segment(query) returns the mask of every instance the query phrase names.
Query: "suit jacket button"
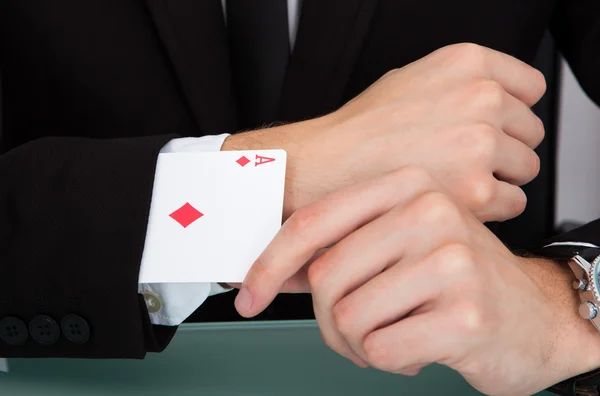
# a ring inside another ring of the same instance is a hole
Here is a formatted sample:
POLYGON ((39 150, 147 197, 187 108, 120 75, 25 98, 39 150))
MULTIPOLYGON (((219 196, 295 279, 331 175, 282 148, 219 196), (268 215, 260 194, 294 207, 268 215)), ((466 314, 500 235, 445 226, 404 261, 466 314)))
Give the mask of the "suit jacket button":
POLYGON ((5 317, 0 320, 0 338, 7 344, 15 346, 23 345, 26 341, 28 337, 28 333, 27 328, 23 321, 15 317, 5 317))
POLYGON ((90 336, 90 328, 88 324, 84 319, 77 315, 73 314, 69 314, 64 317, 61 321, 61 325, 62 331, 66 338, 72 342, 76 344, 85 344, 89 340, 90 336))
POLYGON ((55 344, 58 340, 60 335, 60 330, 57 323, 51 317, 44 315, 40 315, 35 317, 30 321, 29 326, 29 330, 31 335, 34 340, 41 344, 46 345, 51 345, 55 344))

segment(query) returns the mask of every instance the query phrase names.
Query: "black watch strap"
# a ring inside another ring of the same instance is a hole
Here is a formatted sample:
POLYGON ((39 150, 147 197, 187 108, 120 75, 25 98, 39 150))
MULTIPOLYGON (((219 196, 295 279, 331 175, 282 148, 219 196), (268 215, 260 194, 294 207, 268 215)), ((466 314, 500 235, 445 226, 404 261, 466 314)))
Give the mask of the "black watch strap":
MULTIPOLYGON (((569 379, 555 385, 548 390, 556 394, 567 396, 600 396, 599 388, 600 386, 600 369, 598 369, 569 379)), ((546 246, 537 253, 544 257, 562 260, 569 260, 575 256, 578 255, 590 263, 600 256, 600 248, 562 243, 554 243, 546 246)))
POLYGON ((591 263, 596 257, 600 256, 600 248, 594 247, 575 245, 551 244, 544 247, 539 253, 545 257, 563 260, 569 260, 578 254, 587 261, 591 263))
POLYGON ((564 381, 548 389, 551 392, 559 395, 568 396, 596 396, 600 395, 598 389, 600 381, 600 369, 598 369, 564 381))

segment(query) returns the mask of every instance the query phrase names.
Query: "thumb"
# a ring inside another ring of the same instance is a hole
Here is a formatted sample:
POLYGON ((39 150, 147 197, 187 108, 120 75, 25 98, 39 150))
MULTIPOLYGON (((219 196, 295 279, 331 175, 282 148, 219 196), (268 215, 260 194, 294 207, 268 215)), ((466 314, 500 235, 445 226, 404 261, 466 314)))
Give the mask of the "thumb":
POLYGON ((328 249, 324 248, 319 250, 312 258, 295 273, 282 281, 275 281, 274 284, 281 284, 278 290, 273 292, 274 287, 270 288, 271 282, 260 280, 261 277, 265 277, 265 270, 256 269, 255 266, 260 266, 261 264, 254 264, 242 285, 236 285, 241 289, 237 297, 235 303, 237 311, 243 316, 248 317, 257 315, 267 307, 279 293, 310 293, 310 287, 308 279, 308 267, 328 249))

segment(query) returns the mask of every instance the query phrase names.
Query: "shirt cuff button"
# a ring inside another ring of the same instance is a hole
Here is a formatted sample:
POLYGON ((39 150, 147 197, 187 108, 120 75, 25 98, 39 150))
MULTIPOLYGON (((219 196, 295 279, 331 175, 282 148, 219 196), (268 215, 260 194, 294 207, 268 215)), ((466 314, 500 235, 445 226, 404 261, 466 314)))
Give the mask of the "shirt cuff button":
POLYGON ((162 308, 162 302, 159 295, 151 291, 142 291, 142 293, 149 313, 152 314, 159 312, 162 308))

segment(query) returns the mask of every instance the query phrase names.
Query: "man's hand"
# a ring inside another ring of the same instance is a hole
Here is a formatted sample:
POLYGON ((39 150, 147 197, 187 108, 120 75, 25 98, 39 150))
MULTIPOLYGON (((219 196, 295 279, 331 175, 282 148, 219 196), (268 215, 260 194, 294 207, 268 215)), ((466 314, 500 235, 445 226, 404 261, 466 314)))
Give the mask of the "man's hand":
POLYGON ((526 198, 520 186, 532 180, 539 172, 539 159, 533 150, 543 139, 544 131, 542 121, 529 110, 545 92, 545 79, 540 72, 510 56, 472 44, 460 44, 443 48, 401 69, 391 71, 360 95, 332 114, 310 121, 235 135, 225 141, 223 150, 283 148, 288 152, 288 173, 283 217, 288 217, 294 210, 317 200, 326 194, 348 185, 375 177, 407 165, 419 165, 430 171, 449 191, 469 208, 482 221, 510 219, 521 213, 526 203, 526 198))
POLYGON ((312 291, 316 317, 327 345, 362 366, 368 365, 390 372, 413 375, 426 365, 436 362, 453 368, 482 393, 493 395, 522 395, 534 393, 562 380, 600 365, 600 337, 590 324, 576 316, 576 294, 570 287, 568 269, 556 271, 556 264, 516 257, 463 206, 456 203, 426 171, 415 167, 406 167, 376 179, 334 193, 294 213, 251 269, 236 302, 237 309, 243 316, 253 316, 265 308, 279 291, 312 291), (319 249, 333 245, 324 254, 315 256, 319 249))

